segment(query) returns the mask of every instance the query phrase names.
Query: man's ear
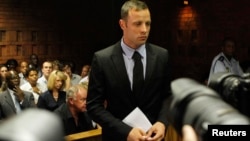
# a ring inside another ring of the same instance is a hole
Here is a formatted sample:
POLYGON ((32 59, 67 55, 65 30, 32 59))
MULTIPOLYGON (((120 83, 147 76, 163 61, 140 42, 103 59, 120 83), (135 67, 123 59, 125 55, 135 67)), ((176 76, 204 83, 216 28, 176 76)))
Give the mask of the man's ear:
POLYGON ((125 21, 122 19, 119 20, 119 24, 122 30, 123 29, 124 29, 126 25, 125 21))
POLYGON ((73 103, 73 98, 68 98, 68 101, 72 106, 74 102, 73 103))

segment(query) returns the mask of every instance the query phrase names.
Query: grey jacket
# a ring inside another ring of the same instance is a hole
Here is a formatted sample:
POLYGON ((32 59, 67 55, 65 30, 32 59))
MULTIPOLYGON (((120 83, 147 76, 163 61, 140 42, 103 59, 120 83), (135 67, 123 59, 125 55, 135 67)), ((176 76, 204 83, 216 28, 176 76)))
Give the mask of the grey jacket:
MULTIPOLYGON (((14 115, 16 115, 16 111, 14 103, 8 90, 6 90, 0 93, 0 119, 4 119, 14 115)), ((27 108, 34 107, 36 107, 34 100, 34 97, 32 93, 25 91, 23 91, 25 96, 24 95, 24 99, 23 101, 20 105, 21 109, 23 110, 27 108)))

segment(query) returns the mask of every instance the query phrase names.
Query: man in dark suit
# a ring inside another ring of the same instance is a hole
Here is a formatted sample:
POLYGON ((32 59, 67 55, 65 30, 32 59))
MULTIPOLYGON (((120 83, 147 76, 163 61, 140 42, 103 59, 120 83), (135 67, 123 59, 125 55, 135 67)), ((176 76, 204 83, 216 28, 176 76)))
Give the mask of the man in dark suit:
POLYGON ((19 76, 17 72, 13 70, 11 70, 6 74, 6 78, 7 88, 6 90, 0 93, 0 111, 1 115, 0 119, 4 119, 17 114, 26 108, 32 107, 36 107, 35 103, 34 102, 34 98, 33 94, 29 92, 23 91, 19 88, 20 80, 19 76))
POLYGON ((168 123, 167 120, 167 113, 166 100, 170 93, 170 84, 168 58, 168 51, 165 49, 158 46, 146 42, 149 35, 151 20, 150 12, 146 4, 141 1, 126 1, 121 9, 121 18, 119 22, 120 26, 123 31, 123 36, 121 40, 115 44, 95 53, 93 57, 89 79, 89 85, 87 101, 87 110, 95 122, 99 123, 102 128, 102 141, 136 141, 140 140, 151 141, 158 141, 164 138, 168 123), (136 107, 138 107, 144 113, 151 123, 152 125, 147 131, 143 130, 139 127, 130 126, 122 121, 131 111, 133 111, 136 107), (133 86, 133 74, 134 62, 132 58, 135 51, 139 52, 143 65, 143 75, 144 79, 140 93, 135 94, 132 88, 133 86), (106 105, 102 104, 106 101, 106 105))
POLYGON ((67 90, 66 99, 66 103, 64 103, 54 110, 54 114, 55 112, 61 119, 63 123, 64 133, 65 136, 71 134, 77 133, 89 130, 95 129, 94 124, 89 116, 86 111, 86 101, 87 95, 88 83, 84 83, 80 84, 77 84, 72 86, 67 90))

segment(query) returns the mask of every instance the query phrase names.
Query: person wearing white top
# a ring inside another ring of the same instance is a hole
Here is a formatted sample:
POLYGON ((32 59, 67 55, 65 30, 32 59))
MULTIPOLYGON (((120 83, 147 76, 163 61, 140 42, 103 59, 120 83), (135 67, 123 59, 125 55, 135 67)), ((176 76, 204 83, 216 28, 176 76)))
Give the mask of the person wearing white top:
POLYGON ((77 74, 74 73, 74 71, 73 67, 70 62, 64 62, 63 71, 64 72, 69 76, 71 85, 75 85, 79 83, 81 79, 81 76, 77 74))
POLYGON ((212 62, 211 69, 210 67, 210 72, 208 80, 208 85, 211 80, 211 78, 213 75, 213 74, 221 72, 237 74, 236 75, 242 76, 244 72, 243 71, 239 63, 234 57, 235 46, 235 42, 233 39, 229 38, 225 38, 223 42, 222 48, 222 52, 215 56, 212 62))
POLYGON ((22 89, 22 90, 32 92, 32 93, 34 97, 35 103, 36 105, 40 94, 46 91, 47 89, 47 87, 43 87, 45 86, 37 82, 38 78, 38 73, 37 69, 33 68, 31 68, 27 70, 27 74, 26 79, 28 82, 29 83, 26 83, 19 87, 22 89))
POLYGON ((47 89, 47 83, 50 73, 51 75, 52 69, 52 62, 49 61, 45 61, 42 66, 42 73, 43 73, 42 77, 39 78, 37 82, 47 89))
POLYGON ((84 83, 88 83, 89 79, 89 76, 88 75, 84 77, 79 81, 79 84, 84 83))
POLYGON ((25 78, 25 76, 24 76, 28 69, 28 62, 24 61, 21 61, 20 64, 20 71, 18 75, 19 75, 20 79, 20 86, 24 84, 25 83, 27 83, 27 80, 25 78))

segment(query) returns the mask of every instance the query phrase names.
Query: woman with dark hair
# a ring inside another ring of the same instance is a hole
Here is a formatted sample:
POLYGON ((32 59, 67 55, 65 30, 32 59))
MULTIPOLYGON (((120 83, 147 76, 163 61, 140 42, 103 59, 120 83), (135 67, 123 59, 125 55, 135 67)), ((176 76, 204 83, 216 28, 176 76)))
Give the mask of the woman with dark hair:
POLYGON ((32 92, 34 97, 35 103, 36 105, 38 100, 38 99, 40 95, 41 94, 47 90, 47 88, 43 85, 37 82, 38 78, 38 72, 36 68, 29 68, 26 73, 25 76, 26 81, 27 79, 27 83, 24 84, 19 87, 22 89, 22 90, 32 92))
POLYGON ((18 71, 17 70, 18 64, 17 60, 12 58, 13 59, 9 59, 6 61, 6 65, 9 71, 12 70, 18 71))

